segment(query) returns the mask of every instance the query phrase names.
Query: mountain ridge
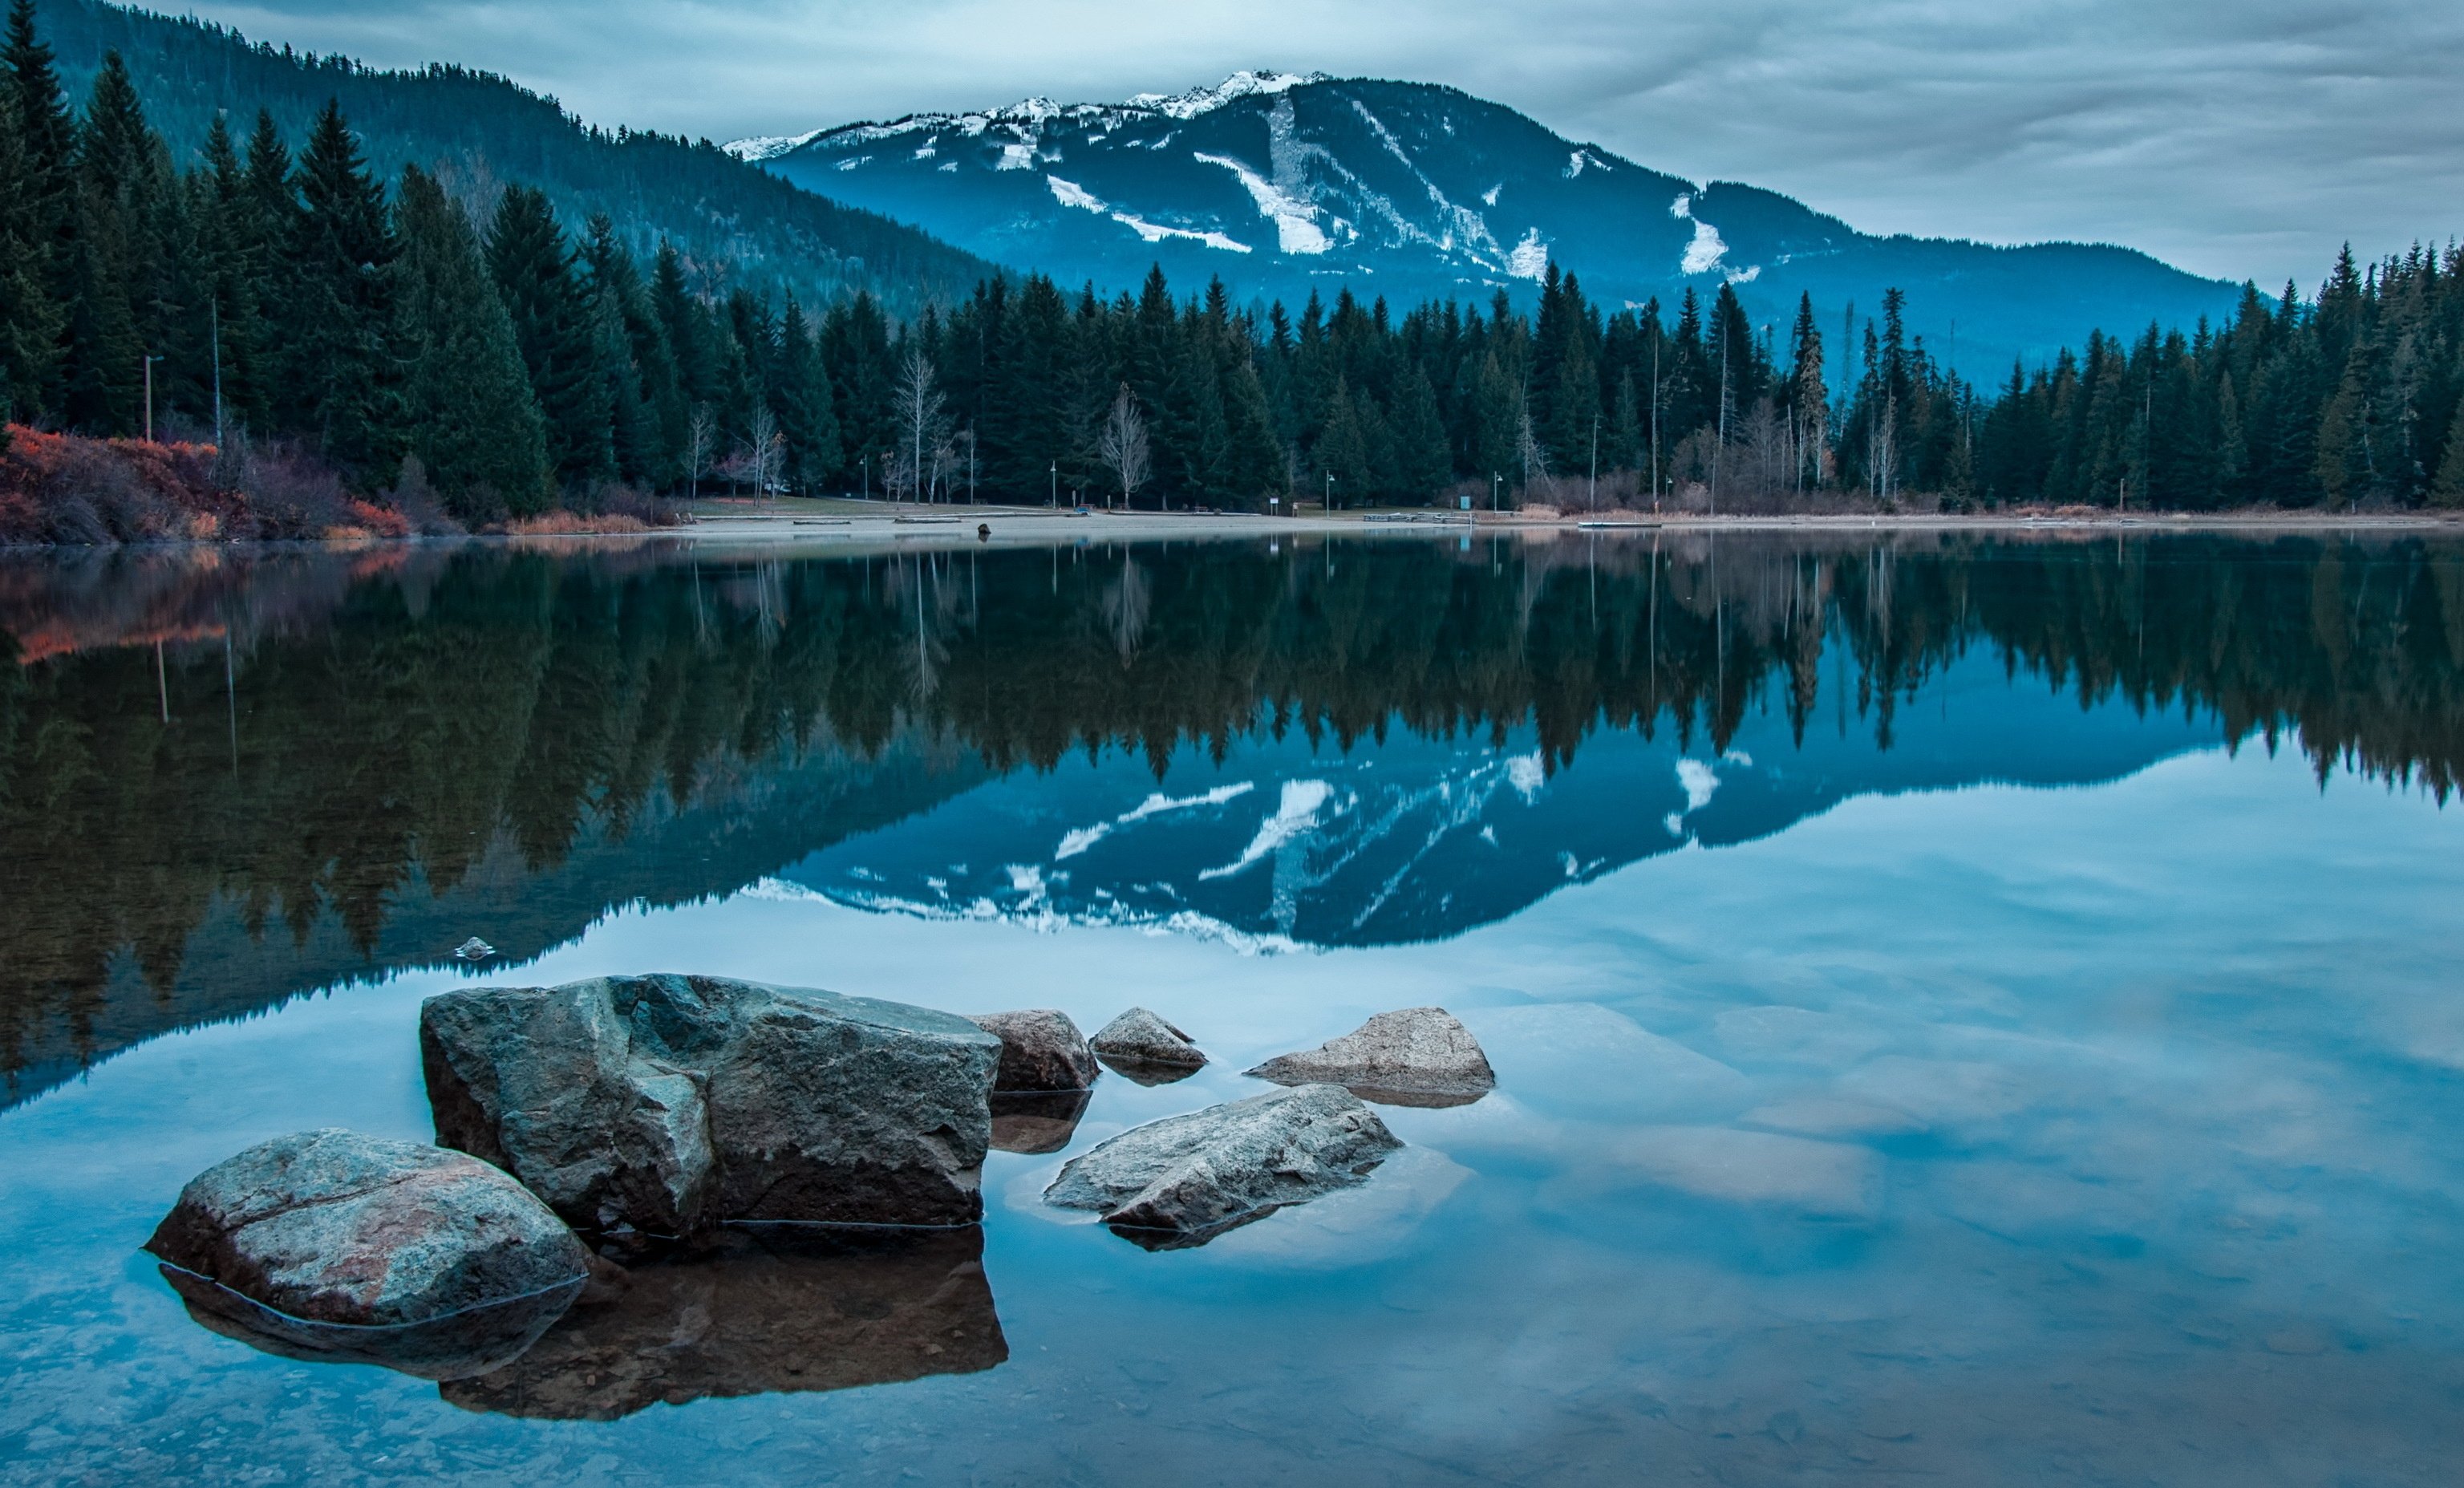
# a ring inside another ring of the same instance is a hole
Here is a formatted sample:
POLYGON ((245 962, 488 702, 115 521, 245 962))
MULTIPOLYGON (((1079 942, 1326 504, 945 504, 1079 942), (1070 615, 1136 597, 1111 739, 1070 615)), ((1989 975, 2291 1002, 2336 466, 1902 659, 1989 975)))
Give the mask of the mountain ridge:
POLYGON ((496 188, 509 182, 539 187, 572 228, 599 210, 608 212, 629 249, 646 257, 667 239, 710 274, 762 288, 787 288, 815 302, 868 289, 904 315, 957 298, 997 266, 880 214, 794 189, 728 156, 711 142, 586 125, 551 98, 494 74, 440 64, 403 70, 375 69, 340 55, 321 56, 260 42, 218 25, 91 0, 41 0, 37 19, 72 103, 81 108, 106 51, 121 54, 151 122, 181 156, 198 149, 217 111, 243 139, 257 109, 265 109, 295 147, 328 97, 338 100, 376 171, 390 182, 407 163, 429 169, 485 218, 496 188))
POLYGON ((2236 286, 2196 277, 2125 246, 2066 241, 2014 245, 1866 233, 1781 192, 1735 181, 1694 182, 1638 163, 1595 142, 1571 140, 1513 109, 1442 84, 1243 70, 1212 86, 1113 102, 1062 103, 1037 97, 984 110, 927 112, 735 142, 730 151, 810 190, 911 223, 990 259, 1117 290, 1158 262, 1177 282, 1221 276, 1238 296, 1292 302, 1340 283, 1394 303, 1528 295, 1552 259, 1612 309, 1734 283, 1759 322, 1784 324, 1805 293, 1833 327, 1852 301, 1872 315, 1887 287, 1907 292, 1911 327, 1999 369, 2015 360, 2043 362, 2097 326, 2134 331, 2152 321, 2182 325, 2228 311, 2236 286))

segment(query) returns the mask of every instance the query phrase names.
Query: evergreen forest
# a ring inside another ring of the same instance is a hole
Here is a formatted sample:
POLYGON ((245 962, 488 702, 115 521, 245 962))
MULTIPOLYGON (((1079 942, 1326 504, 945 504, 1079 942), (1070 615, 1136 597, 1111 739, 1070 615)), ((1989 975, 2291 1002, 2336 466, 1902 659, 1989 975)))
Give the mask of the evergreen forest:
POLYGON ((801 293, 593 213, 572 221, 570 195, 409 162, 383 176, 335 97, 292 134, 271 113, 207 118, 193 149, 170 145, 116 51, 74 106, 29 0, 12 0, 0 73, 0 401, 17 424, 100 436, 147 434, 214 447, 218 478, 245 480, 252 451, 302 453, 357 491, 469 524, 659 495, 794 494, 1264 510, 1276 503, 1670 510, 2464 506, 2464 254, 2419 249, 2365 267, 2344 253, 2315 296, 2245 294, 2229 324, 2106 336, 1985 391, 1906 333, 1902 295, 1826 327, 1804 301, 1790 326, 1755 325, 1730 284, 1611 311, 1552 264, 1528 314, 1510 296, 1396 309, 1339 289, 1329 303, 1235 305, 1220 281, 1183 299, 1155 269, 1133 292, 987 270, 967 294, 801 293))

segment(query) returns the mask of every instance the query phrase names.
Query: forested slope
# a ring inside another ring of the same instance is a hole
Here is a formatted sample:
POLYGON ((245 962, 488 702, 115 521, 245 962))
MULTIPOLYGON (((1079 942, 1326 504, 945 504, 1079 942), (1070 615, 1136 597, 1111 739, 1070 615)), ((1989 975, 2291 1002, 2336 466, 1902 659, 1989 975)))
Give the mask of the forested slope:
POLYGON ((550 100, 492 75, 441 64, 411 73, 373 70, 344 56, 316 56, 255 43, 219 27, 86 0, 40 0, 37 15, 70 98, 84 100, 108 50, 121 54, 150 121, 170 144, 176 166, 191 164, 218 112, 241 137, 259 109, 269 112, 286 139, 301 139, 329 98, 356 123, 376 176, 391 181, 406 164, 429 169, 482 221, 501 186, 516 182, 542 189, 567 224, 578 227, 595 211, 609 214, 626 248, 645 258, 666 238, 698 269, 755 289, 789 290, 816 303, 869 288, 897 315, 962 292, 992 266, 909 226, 801 190, 700 141, 586 127, 550 100))

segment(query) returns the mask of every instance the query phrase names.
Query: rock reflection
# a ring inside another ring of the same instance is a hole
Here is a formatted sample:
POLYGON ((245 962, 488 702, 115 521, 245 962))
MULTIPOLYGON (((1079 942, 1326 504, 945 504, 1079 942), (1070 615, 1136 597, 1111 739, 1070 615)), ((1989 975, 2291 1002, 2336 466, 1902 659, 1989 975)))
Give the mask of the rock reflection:
POLYGON ((988 1369, 1007 1360, 1007 1350, 982 1264, 981 1229, 921 1230, 765 1225, 729 1227, 697 1255, 649 1260, 631 1269, 629 1286, 607 1302, 577 1306, 517 1361, 488 1374, 441 1384, 443 1399, 466 1410, 544 1419, 614 1420, 658 1404, 774 1392, 829 1390, 988 1369))
POLYGON ((992 1123, 991 1147, 996 1150, 1025 1154, 1059 1152, 1068 1144, 1091 1099, 1091 1090, 1046 1092, 995 1092, 990 1098, 992 1123))
POLYGON ((1153 1087, 1174 1083, 1188 1078, 1198 1073, 1199 1066, 1156 1063, 1149 1061, 1116 1057, 1099 1053, 1097 1056, 1105 1068, 1143 1087, 1153 1087))
POLYGON ((583 1288, 583 1280, 415 1323, 397 1325, 350 1325, 301 1319, 263 1305, 203 1276, 164 1263, 158 1269, 183 1301, 191 1319, 210 1331, 275 1356, 313 1363, 375 1365, 424 1379, 450 1382, 500 1369, 517 1360, 564 1314, 583 1288))

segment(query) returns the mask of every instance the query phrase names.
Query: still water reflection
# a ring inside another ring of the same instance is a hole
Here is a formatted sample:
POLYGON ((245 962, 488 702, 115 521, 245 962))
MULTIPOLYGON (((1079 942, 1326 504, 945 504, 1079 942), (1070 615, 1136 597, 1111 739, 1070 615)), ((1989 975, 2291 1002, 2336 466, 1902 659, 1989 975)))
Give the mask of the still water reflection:
POLYGON ((2087 541, 1661 539, 903 551, 821 560, 672 547, 7 562, 0 579, 0 1066, 1 1234, 21 1282, 1 1309, 0 1473, 28 1481, 274 1471, 280 1478, 1111 1480, 1633 1480, 1639 1476, 2154 1477, 2172 1482, 2440 1481, 2464 1432, 2457 1144, 2464 1011, 2451 969, 2464 860, 2447 797, 2464 755, 2464 546, 2437 541, 2087 541), (955 1252, 759 1247, 668 1268, 494 1374, 446 1385, 265 1357, 196 1329, 133 1249, 191 1171, 274 1131, 328 1123, 425 1138, 411 1022, 420 996, 476 975, 451 952, 475 933, 533 981, 663 968, 753 976, 966 1010, 1059 1006, 1089 1030, 1136 1002, 1187 1028, 1217 1062, 1177 1085, 1104 1078, 1089 1102, 1010 1112, 985 1179, 991 1217, 955 1252), (1404 1005, 1452 1008, 1488 1049, 1500 1090, 1473 1106, 1385 1113, 1408 1145, 1366 1185, 1181 1253, 1148 1255, 1033 1201, 1061 1160, 1133 1123, 1265 1089, 1233 1072, 1404 1005))

